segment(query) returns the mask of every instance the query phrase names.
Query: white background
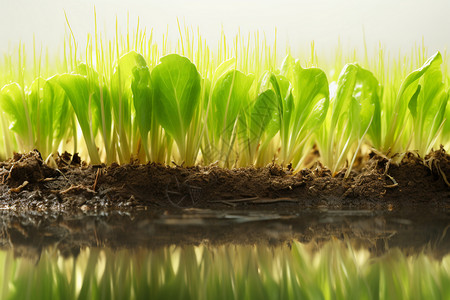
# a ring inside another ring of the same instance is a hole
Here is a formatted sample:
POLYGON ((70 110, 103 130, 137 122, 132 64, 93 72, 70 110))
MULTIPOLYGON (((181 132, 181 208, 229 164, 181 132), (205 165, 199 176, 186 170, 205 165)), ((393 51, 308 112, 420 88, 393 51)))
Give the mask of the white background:
POLYGON ((247 1, 226 0, 216 1, 196 0, 192 1, 170 0, 159 1, 129 0, 62 1, 50 0, 0 0, 0 55, 8 52, 21 41, 28 45, 32 45, 34 33, 37 43, 50 47, 61 47, 66 26, 64 15, 65 11, 78 40, 81 44, 87 32, 94 33, 94 4, 96 8, 99 29, 113 38, 116 15, 123 33, 126 28, 127 13, 129 14, 130 24, 134 29, 138 15, 142 25, 148 29, 153 28, 156 36, 161 36, 169 25, 171 38, 177 38, 177 16, 182 24, 200 28, 201 35, 213 44, 217 41, 222 25, 226 34, 232 36, 239 30, 245 32, 257 30, 264 31, 271 42, 275 26, 278 31, 278 45, 285 45, 287 41, 294 48, 307 48, 313 39, 319 52, 336 47, 339 37, 343 46, 361 50, 363 46, 363 32, 364 30, 369 50, 374 49, 381 43, 388 50, 395 53, 400 49, 409 52, 416 43, 421 43, 423 38, 430 52, 437 50, 444 51, 450 44, 450 0, 378 0, 374 1, 360 0, 337 0, 299 1, 287 0, 267 1, 269 0, 247 1))

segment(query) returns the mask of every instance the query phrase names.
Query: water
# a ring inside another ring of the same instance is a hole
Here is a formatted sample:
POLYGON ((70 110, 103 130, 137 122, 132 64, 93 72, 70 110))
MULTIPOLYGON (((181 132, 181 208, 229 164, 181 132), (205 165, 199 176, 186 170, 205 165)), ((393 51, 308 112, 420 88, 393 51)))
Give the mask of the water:
POLYGON ((8 211, 1 212, 0 263, 0 299, 84 299, 88 298, 123 299, 229 299, 233 298, 248 299, 322 298, 327 299, 403 299, 412 298, 441 299, 450 298, 450 238, 447 233, 450 219, 448 211, 419 210, 395 212, 383 211, 329 211, 325 210, 276 212, 270 211, 247 212, 234 210, 217 212, 208 210, 186 210, 178 215, 156 211, 142 211, 134 213, 114 212, 94 214, 65 215, 59 214, 21 214, 8 211))

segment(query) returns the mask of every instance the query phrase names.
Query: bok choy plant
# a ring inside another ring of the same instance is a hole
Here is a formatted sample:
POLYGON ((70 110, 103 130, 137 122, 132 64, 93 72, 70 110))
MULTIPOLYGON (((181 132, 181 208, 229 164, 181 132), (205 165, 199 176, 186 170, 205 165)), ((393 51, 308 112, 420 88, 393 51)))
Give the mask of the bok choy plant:
POLYGON ((16 83, 12 83, 4 86, 0 92, 0 107, 2 111, 2 119, 4 134, 6 145, 6 152, 8 156, 12 156, 13 149, 24 151, 29 151, 33 149, 34 145, 34 137, 31 116, 31 108, 25 97, 26 97, 24 89, 16 83), (8 127, 11 131, 15 133, 17 142, 17 148, 11 149, 12 143, 12 139, 9 139, 10 134, 6 131, 8 127))
POLYGON ((133 70, 136 68, 145 68, 147 65, 145 60, 142 55, 134 51, 130 51, 120 57, 116 63, 111 79, 111 91, 112 105, 114 114, 114 118, 119 145, 117 150, 121 161, 129 161, 133 153, 138 153, 138 138, 136 130, 135 117, 135 110, 133 102, 132 82, 134 78, 133 70))
POLYGON ((96 104, 93 98, 93 93, 90 89, 89 83, 87 77, 79 74, 64 74, 59 77, 58 82, 59 84, 64 90, 71 103, 82 131, 91 162, 94 164, 100 164, 101 161, 95 140, 95 136, 98 129, 98 123, 94 120, 92 111, 97 110, 96 104))
MULTIPOLYGON (((391 107, 385 107, 384 116, 387 126, 382 150, 390 156, 406 151, 411 141, 410 137, 411 133, 406 130, 410 127, 405 125, 409 120, 408 109, 412 112, 415 125, 415 130, 422 130, 423 123, 427 122, 427 130, 434 130, 428 133, 434 135, 441 125, 442 119, 439 115, 439 109, 445 109, 442 105, 443 99, 439 95, 443 97, 440 91, 441 87, 439 76, 437 68, 439 68, 441 57, 440 53, 438 52, 427 60, 422 67, 410 73, 403 81, 394 103, 391 107), (421 91, 420 79, 431 70, 434 75, 427 75, 427 89, 426 96, 434 97, 438 95, 438 99, 424 99, 422 93, 421 99, 417 99, 421 91), (436 118, 430 117, 436 121, 431 120, 425 121, 424 117, 430 109, 430 106, 435 106, 431 109, 431 113, 437 113, 436 118), (426 108, 425 115, 417 110, 426 108), (438 83, 431 83, 429 79, 434 80, 438 80, 438 83), (425 105, 428 100, 432 102, 425 105), (441 103, 441 108, 437 103, 441 103), (435 125, 432 124, 439 123, 435 125)), ((418 139, 422 138, 423 133, 418 133, 418 139)), ((424 144, 429 144, 435 138, 432 136, 430 141, 424 144)), ((421 145, 421 141, 418 146, 426 148, 429 146, 421 145)))
POLYGON ((278 102, 278 112, 281 147, 280 159, 281 163, 286 165, 292 162, 294 169, 297 169, 301 164, 306 154, 310 149, 311 143, 311 138, 315 132, 323 122, 327 113, 329 104, 329 96, 328 81, 324 72, 318 68, 302 68, 299 61, 295 62, 289 55, 285 60, 282 67, 282 76, 272 76, 271 81, 277 94, 278 102))
POLYGON ((155 115, 158 121, 164 129, 176 142, 181 160, 187 165, 192 165, 195 163, 200 147, 201 136, 198 137, 197 142, 192 141, 192 135, 199 135, 199 132, 189 130, 191 126, 197 127, 201 119, 194 117, 199 106, 201 86, 201 78, 194 64, 188 59, 176 54, 172 54, 161 58, 161 63, 152 70, 151 79, 153 90, 155 115), (188 139, 192 142, 187 143, 188 139))
POLYGON ((219 154, 219 161, 229 168, 237 159, 237 154, 232 152, 235 144, 238 132, 238 121, 241 116, 243 108, 247 108, 249 104, 249 91, 254 79, 252 75, 247 75, 237 70, 230 70, 219 78, 214 85, 211 98, 211 110, 208 116, 208 121, 209 129, 211 134, 210 141, 215 147, 219 154))
POLYGON ((244 109, 239 117, 239 133, 240 145, 243 146, 240 150, 240 156, 239 163, 242 165, 251 165, 255 164, 258 154, 258 149, 261 145, 261 141, 263 136, 267 130, 269 125, 272 121, 277 107, 276 95, 274 91, 269 88, 258 95, 258 96, 248 107, 244 109))
POLYGON ((343 69, 339 77, 335 87, 336 91, 332 93, 331 108, 323 125, 317 139, 322 161, 332 172, 333 176, 348 162, 348 168, 345 176, 348 176, 357 154, 362 144, 364 138, 370 131, 370 137, 375 143, 379 142, 381 133, 379 93, 379 87, 378 82, 371 72, 362 68, 356 64, 347 64, 343 69), (351 162, 346 161, 349 155, 351 162))
POLYGON ((408 107, 411 113, 413 120, 413 133, 414 143, 413 149, 418 151, 418 154, 423 158, 431 150, 444 126, 444 118, 448 101, 448 94, 443 83, 441 67, 442 58, 439 52, 432 57, 426 62, 430 65, 419 81, 415 92, 408 103, 408 107))
POLYGON ((59 74, 47 79, 48 80, 41 79, 38 87, 35 80, 31 87, 30 99, 32 103, 35 102, 37 107, 35 111, 39 112, 33 117, 38 119, 33 121, 36 129, 36 144, 43 157, 47 157, 51 154, 56 152, 63 139, 70 140, 71 131, 74 127, 73 110, 67 97, 64 91, 58 83, 59 74))

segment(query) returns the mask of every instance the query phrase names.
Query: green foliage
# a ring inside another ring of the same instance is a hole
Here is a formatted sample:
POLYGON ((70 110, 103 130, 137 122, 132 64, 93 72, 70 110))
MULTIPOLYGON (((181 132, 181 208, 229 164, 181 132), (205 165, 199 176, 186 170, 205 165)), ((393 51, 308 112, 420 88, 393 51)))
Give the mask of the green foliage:
POLYGON ((331 109, 327 118, 318 137, 318 143, 322 158, 323 163, 331 170, 333 175, 343 167, 350 154, 351 160, 346 175, 347 177, 355 158, 361 146, 364 136, 369 132, 372 140, 375 144, 381 141, 381 124, 380 105, 378 93, 379 86, 377 81, 371 72, 362 68, 356 64, 347 64, 342 71, 338 79, 336 86, 336 93, 331 101, 331 109))
POLYGON ((428 60, 426 65, 429 65, 418 85, 416 91, 411 98, 408 104, 413 120, 414 149, 418 151, 418 154, 423 157, 428 154, 443 128, 446 109, 448 101, 448 93, 446 92, 441 69, 442 58, 439 52, 428 60))
POLYGON ((135 158, 143 162, 174 163, 188 165, 216 163, 227 168, 252 165, 263 166, 274 161, 285 166, 290 165, 296 170, 313 163, 317 156, 309 156, 313 150, 319 150, 320 160, 335 174, 347 166, 347 177, 358 154, 366 154, 370 147, 396 161, 408 150, 415 150, 422 157, 442 143, 448 150, 450 133, 449 79, 445 69, 445 61, 439 52, 425 62, 426 52, 422 49, 412 58, 393 60, 391 70, 384 65, 387 61, 381 50, 378 58, 371 62, 366 57, 364 68, 355 63, 346 64, 342 51, 337 51, 336 62, 331 67, 315 66, 318 57, 312 52, 310 61, 302 64, 289 54, 278 68, 275 53, 269 51, 271 47, 255 44, 255 50, 248 44, 236 45, 234 52, 223 43, 215 56, 204 44, 195 45, 189 36, 183 37, 177 52, 187 56, 172 53, 165 42, 161 51, 156 44, 144 45, 142 37, 134 42, 134 47, 117 39, 114 43, 103 44, 96 39, 88 41, 86 48, 86 63, 80 63, 76 46, 70 42, 64 56, 61 71, 42 71, 37 66, 36 57, 32 76, 21 66, 26 64, 24 56, 19 52, 19 70, 13 68, 12 57, 5 60, 10 69, 2 75, 4 86, 0 92, 0 129, 3 135, 0 139, 0 157, 11 157, 14 151, 26 151, 37 148, 45 158, 57 151, 79 151, 93 163, 125 163, 135 158))
POLYGON ((241 119, 241 124, 242 129, 240 131, 242 136, 242 143, 246 144, 246 149, 248 149, 248 157, 249 155, 248 163, 253 164, 257 155, 257 149, 261 142, 262 138, 274 116, 277 108, 277 104, 276 95, 273 90, 268 89, 260 94, 249 109, 244 110, 241 119))
MULTIPOLYGON (((199 105, 201 86, 201 78, 195 66, 186 58, 176 54, 172 54, 161 58, 161 64, 157 65, 152 71, 151 76, 152 85, 154 89, 154 105, 155 115, 158 121, 167 133, 176 141, 181 157, 187 165, 194 165, 196 155, 188 155, 187 152, 186 136, 196 111, 199 105)), ((198 120, 193 121, 198 123, 198 120)))
POLYGON ((250 99, 249 92, 254 79, 252 75, 248 75, 236 70, 231 70, 220 77, 215 83, 212 91, 211 104, 211 111, 208 115, 210 131, 213 135, 211 138, 212 143, 218 151, 219 155, 219 161, 224 162, 224 165, 230 166, 235 158, 231 156, 238 132, 239 119, 242 118, 243 109, 248 109, 250 99))
POLYGON ((63 74, 58 79, 58 83, 64 90, 71 103, 82 131, 92 164, 100 164, 101 162, 95 141, 95 134, 98 129, 98 123, 93 119, 91 111, 96 110, 97 108, 93 99, 93 95, 89 88, 89 83, 87 77, 77 74, 63 74))
POLYGON ((134 125, 135 112, 133 103, 132 82, 134 77, 133 70, 136 68, 145 68, 147 65, 145 60, 141 54, 131 51, 121 56, 115 64, 114 70, 111 79, 111 97, 115 123, 120 146, 118 150, 121 161, 129 161, 133 153, 133 149, 137 149, 137 139, 134 125))
MULTIPOLYGON (((409 106, 411 111, 416 115, 415 119, 417 124, 425 122, 421 117, 418 120, 417 107, 417 97, 419 96, 421 88, 419 84, 420 79, 431 70, 433 79, 438 81, 435 83, 427 83, 432 90, 428 91, 425 95, 434 97, 436 92, 439 94, 441 93, 432 89, 440 89, 442 79, 439 78, 439 73, 438 69, 441 62, 441 54, 438 52, 428 59, 422 67, 410 73, 402 83, 393 106, 392 111, 386 112, 387 122, 387 130, 383 146, 384 152, 388 152, 392 155, 406 150, 407 147, 401 137, 405 134, 407 128, 406 124, 408 117, 407 111, 409 106)), ((426 99, 426 101, 431 101, 432 103, 441 102, 441 99, 434 100, 432 99, 426 99)), ((420 108, 426 108, 428 111, 428 107, 423 105, 423 101, 419 100, 420 104, 420 108)), ((437 113, 435 108, 430 111, 437 113)), ((431 77, 427 75, 427 82, 431 77)), ((436 121, 442 118, 437 117, 436 121)), ((419 132, 419 136, 423 134, 419 132)))
POLYGON ((283 164, 293 163, 294 167, 298 168, 307 153, 310 149, 312 143, 311 137, 323 122, 327 113, 329 104, 329 94, 328 81, 324 72, 318 68, 302 68, 298 61, 294 63, 288 55, 282 67, 282 75, 287 77, 277 76, 272 76, 271 80, 278 97, 278 113, 281 138, 281 150, 280 157, 283 164))
POLYGON ((9 122, 9 129, 16 133, 19 139, 19 150, 26 151, 32 150, 34 139, 31 119, 30 108, 25 98, 25 91, 16 83, 12 83, 3 87, 0 92, 0 108, 2 109, 3 115, 6 116, 9 122))

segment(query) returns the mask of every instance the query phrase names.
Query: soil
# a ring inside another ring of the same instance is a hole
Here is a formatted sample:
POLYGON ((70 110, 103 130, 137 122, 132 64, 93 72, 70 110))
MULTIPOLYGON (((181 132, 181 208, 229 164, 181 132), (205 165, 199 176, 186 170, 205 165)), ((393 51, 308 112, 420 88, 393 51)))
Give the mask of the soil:
POLYGON ((0 208, 18 211, 73 211, 145 209, 158 209, 173 211, 189 208, 231 209, 289 208, 293 209, 318 208, 345 209, 344 208, 397 210, 406 207, 426 205, 447 210, 450 206, 450 189, 448 183, 450 179, 450 156, 442 149, 432 152, 423 159, 412 153, 406 154, 399 165, 393 164, 385 157, 372 153, 365 160, 363 166, 350 174, 349 178, 344 178, 345 170, 332 176, 330 171, 317 162, 313 167, 294 173, 289 167, 284 168, 274 163, 260 169, 252 167, 232 169, 224 169, 216 166, 174 167, 151 163, 144 165, 134 162, 123 165, 88 165, 82 162, 77 155, 63 154, 58 156, 53 167, 45 164, 39 152, 35 150, 25 154, 15 154, 12 159, 0 163, 0 208))

